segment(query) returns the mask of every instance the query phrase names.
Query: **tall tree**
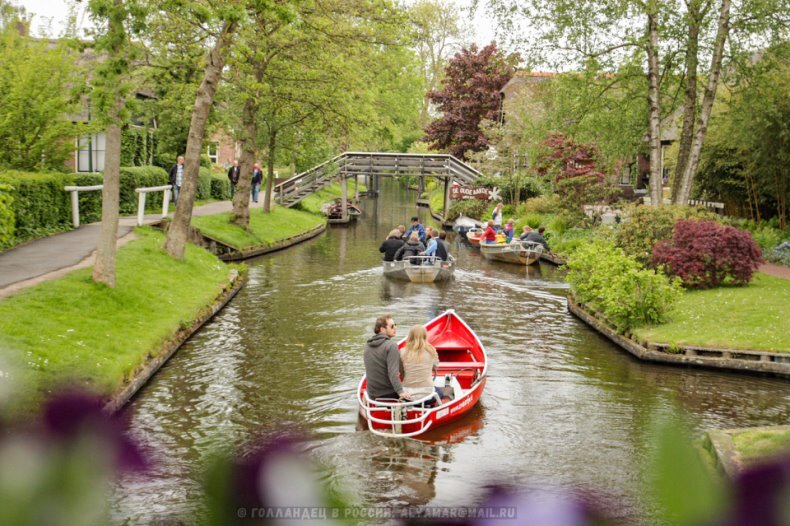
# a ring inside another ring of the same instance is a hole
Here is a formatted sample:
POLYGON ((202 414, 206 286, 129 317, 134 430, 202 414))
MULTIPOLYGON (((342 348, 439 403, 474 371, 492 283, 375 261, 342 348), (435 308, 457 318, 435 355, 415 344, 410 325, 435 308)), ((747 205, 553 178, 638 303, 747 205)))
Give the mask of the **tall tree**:
POLYGON ((121 150, 121 130, 128 117, 126 99, 131 89, 129 81, 130 64, 135 54, 135 50, 130 41, 129 31, 140 30, 145 10, 136 0, 89 0, 88 8, 92 18, 99 28, 93 43, 99 61, 92 84, 93 89, 90 95, 94 118, 98 124, 106 126, 105 162, 102 195, 102 221, 95 262, 92 275, 94 281, 115 288, 116 280, 117 231, 119 219, 119 197, 121 150))
POLYGON ((675 200, 676 204, 686 205, 690 196, 692 183, 698 167, 700 156, 720 77, 725 44, 729 35, 730 25, 730 14, 731 0, 721 0, 717 29, 708 77, 708 81, 703 98, 699 120, 687 160, 684 165, 682 173, 677 173, 676 177, 680 178, 680 185, 675 200))
POLYGON ((650 167, 650 177, 649 181, 651 202, 652 206, 661 206, 663 201, 661 162, 661 137, 660 124, 661 120, 660 101, 660 90, 659 86, 660 76, 658 50, 659 15, 658 0, 649 0, 647 8, 647 43, 646 47, 648 67, 648 94, 649 118, 648 135, 650 167))
POLYGON ((481 129, 481 123, 484 119, 496 121, 500 106, 499 91, 513 75, 518 58, 516 55, 504 56, 497 48, 496 43, 492 42, 480 50, 474 44, 461 50, 451 59, 446 68, 443 89, 431 91, 428 96, 432 103, 436 104, 442 116, 428 125, 423 140, 430 143, 431 148, 445 151, 459 158, 466 158, 468 153, 480 151, 486 148, 490 142, 481 129))
MULTIPOLYGON (((168 230, 164 248, 173 258, 183 259, 196 195, 201 153, 206 126, 230 47, 235 33, 245 13, 240 1, 229 1, 218 5, 201 5, 198 14, 200 19, 208 19, 215 29, 213 33, 214 42, 206 56, 201 83, 197 91, 190 121, 190 125, 185 154, 184 179, 174 215, 168 230)), ((195 16, 189 11, 197 6, 173 0, 173 5, 164 5, 165 9, 171 8, 185 16, 195 16)))
POLYGON ((430 120, 429 108, 430 104, 428 93, 437 89, 442 78, 445 65, 447 61, 461 46, 465 32, 461 16, 458 8, 452 1, 444 0, 419 0, 411 6, 411 17, 415 32, 414 41, 421 62, 423 78, 426 91, 424 95, 420 112, 420 124, 423 128, 428 125, 430 120))
POLYGON ((62 170, 65 162, 73 153, 73 138, 76 131, 70 117, 82 110, 79 95, 85 88, 84 78, 76 64, 77 56, 69 41, 61 40, 55 44, 26 36, 28 21, 18 17, 16 11, 10 11, 8 16, 13 17, 3 23, 0 32, 0 145, 0 166, 24 170, 62 170))

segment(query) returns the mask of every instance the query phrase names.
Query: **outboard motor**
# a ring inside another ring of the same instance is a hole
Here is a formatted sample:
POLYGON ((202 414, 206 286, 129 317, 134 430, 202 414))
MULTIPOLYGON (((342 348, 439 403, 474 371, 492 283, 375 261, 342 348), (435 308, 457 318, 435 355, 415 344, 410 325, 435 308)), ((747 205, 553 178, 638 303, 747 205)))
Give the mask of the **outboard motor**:
POLYGON ((445 384, 443 390, 443 396, 450 399, 454 399, 454 389, 451 383, 452 379, 452 374, 446 374, 445 379, 445 384))

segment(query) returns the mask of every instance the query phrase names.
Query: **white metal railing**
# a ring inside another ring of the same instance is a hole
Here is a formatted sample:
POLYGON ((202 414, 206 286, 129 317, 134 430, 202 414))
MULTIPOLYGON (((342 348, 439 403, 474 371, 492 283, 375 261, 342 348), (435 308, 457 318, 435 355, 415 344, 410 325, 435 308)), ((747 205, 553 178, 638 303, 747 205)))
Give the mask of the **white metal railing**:
POLYGON ((78 196, 79 192, 102 190, 104 185, 95 185, 93 186, 65 186, 64 190, 71 193, 72 216, 72 220, 74 228, 78 228, 80 226, 79 211, 79 205, 78 196))
POLYGON ((364 408, 369 430, 379 436, 404 438, 414 436, 425 432, 430 428, 432 421, 426 421, 431 414, 441 405, 441 399, 436 392, 414 401, 403 401, 387 402, 369 399, 366 390, 364 394, 364 408), (402 426, 408 424, 418 424, 420 428, 409 433, 401 432, 402 426), (378 418, 372 415, 372 411, 380 412, 389 410, 391 419, 378 418), (402 418, 402 413, 409 410, 414 410, 421 414, 415 418, 402 418), (374 423, 390 426, 390 432, 374 428, 374 423), (425 407, 425 403, 434 400, 438 403, 436 407, 425 407))
POLYGON ((172 185, 162 185, 164 186, 150 187, 146 187, 136 188, 135 191, 138 195, 138 204, 137 225, 142 226, 144 220, 145 204, 147 193, 153 192, 164 191, 162 210, 162 218, 166 218, 168 214, 169 203, 172 185))

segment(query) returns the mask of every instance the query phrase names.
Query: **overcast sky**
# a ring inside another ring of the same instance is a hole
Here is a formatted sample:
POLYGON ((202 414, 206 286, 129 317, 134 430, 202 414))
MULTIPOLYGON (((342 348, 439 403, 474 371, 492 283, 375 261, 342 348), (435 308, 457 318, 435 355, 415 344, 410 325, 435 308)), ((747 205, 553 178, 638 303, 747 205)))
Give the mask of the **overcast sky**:
MULTIPOLYGON (((85 13, 85 2, 76 3, 65 0, 11 0, 15 3, 24 7, 30 13, 35 15, 31 28, 32 33, 37 36, 57 36, 64 30, 69 10, 69 5, 75 5, 79 27, 86 27, 89 21, 85 13)), ((475 32, 475 42, 482 46, 488 44, 494 37, 495 31, 493 22, 484 14, 482 9, 478 9, 473 19, 473 25, 475 32)), ((467 6, 471 0, 458 0, 458 5, 467 6)))

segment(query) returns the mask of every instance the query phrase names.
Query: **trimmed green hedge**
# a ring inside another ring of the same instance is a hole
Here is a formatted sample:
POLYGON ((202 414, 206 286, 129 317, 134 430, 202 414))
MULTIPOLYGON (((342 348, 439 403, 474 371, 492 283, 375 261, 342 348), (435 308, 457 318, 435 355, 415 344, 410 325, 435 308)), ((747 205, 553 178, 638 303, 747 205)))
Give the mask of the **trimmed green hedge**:
MULTIPOLYGON (((15 171, 0 172, 0 183, 10 188, 3 193, 5 199, 10 200, 5 206, 5 220, 13 222, 14 236, 0 236, 5 240, 0 242, 0 248, 6 248, 25 241, 71 229, 71 209, 69 193, 63 190, 67 185, 88 186, 103 184, 103 174, 36 173, 15 171)), ((121 167, 120 178, 120 215, 136 215, 138 198, 135 188, 168 185, 168 174, 163 168, 152 166, 121 167)), ((200 168, 196 200, 229 199, 230 187, 227 178, 212 175, 210 169, 200 168)), ((101 217, 101 191, 79 192, 80 220, 83 224, 99 221, 101 217)), ((163 191, 147 194, 146 209, 150 211, 162 210, 163 191)))

